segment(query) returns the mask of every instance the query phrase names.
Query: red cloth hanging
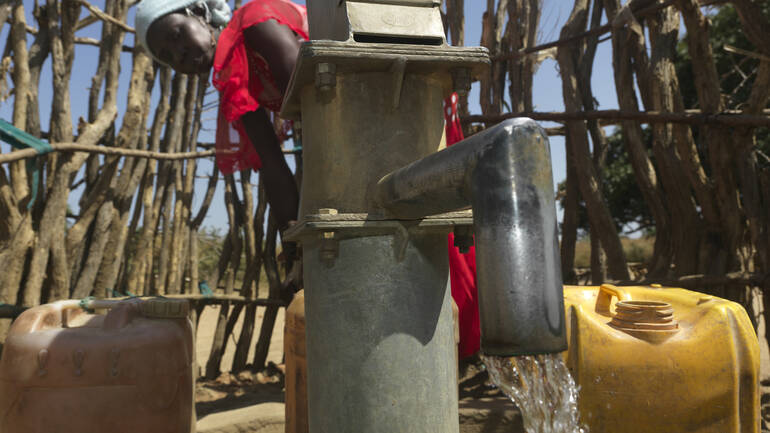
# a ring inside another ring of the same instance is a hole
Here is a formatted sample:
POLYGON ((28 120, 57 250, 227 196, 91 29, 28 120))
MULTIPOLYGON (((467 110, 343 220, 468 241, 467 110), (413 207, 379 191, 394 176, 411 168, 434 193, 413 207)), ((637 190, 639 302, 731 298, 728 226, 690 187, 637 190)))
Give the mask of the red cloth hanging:
MULTIPOLYGON (((480 328, 476 274, 475 247, 471 247, 468 253, 464 254, 460 253, 458 248, 454 246, 454 235, 449 233, 448 240, 449 264, 452 296, 459 309, 459 324, 460 338, 458 352, 461 359, 472 355, 480 350, 480 328)), ((458 95, 454 92, 445 102, 445 118, 447 147, 464 139, 457 109, 458 95)))
POLYGON ((279 112, 283 95, 276 91, 277 87, 267 64, 263 58, 247 49, 244 42, 243 31, 250 27, 271 19, 288 27, 304 40, 308 40, 308 27, 306 9, 287 0, 252 0, 234 12, 233 17, 219 37, 214 61, 212 83, 220 94, 220 100, 216 140, 217 164, 223 175, 246 169, 260 169, 261 162, 244 129, 240 119, 243 114, 256 110, 262 105, 274 112, 279 112))

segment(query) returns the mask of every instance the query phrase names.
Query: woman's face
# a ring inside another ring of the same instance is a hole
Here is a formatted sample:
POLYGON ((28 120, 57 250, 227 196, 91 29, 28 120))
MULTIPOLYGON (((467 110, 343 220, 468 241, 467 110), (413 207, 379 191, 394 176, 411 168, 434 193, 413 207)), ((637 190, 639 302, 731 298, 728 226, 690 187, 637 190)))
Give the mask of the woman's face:
POLYGON ((183 73, 204 73, 209 71, 213 64, 215 49, 215 40, 209 27, 203 23, 200 18, 179 13, 172 13, 162 17, 151 24, 147 32, 147 43, 155 56, 176 70, 183 73))

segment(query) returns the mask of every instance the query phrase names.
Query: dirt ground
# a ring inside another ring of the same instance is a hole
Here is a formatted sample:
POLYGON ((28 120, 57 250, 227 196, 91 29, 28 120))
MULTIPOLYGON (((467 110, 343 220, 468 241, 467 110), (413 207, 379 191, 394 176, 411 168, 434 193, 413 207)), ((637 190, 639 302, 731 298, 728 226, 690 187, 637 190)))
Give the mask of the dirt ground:
MULTIPOLYGON (((261 416, 268 418, 273 417, 283 417, 284 389, 284 374, 282 362, 283 346, 284 311, 280 310, 268 354, 268 367, 262 372, 246 371, 236 375, 224 373, 214 380, 199 380, 196 389, 196 410, 199 422, 206 420, 210 421, 219 414, 227 413, 228 421, 234 424, 250 422, 255 416, 254 411, 242 411, 246 408, 262 408, 261 416)), ((462 364, 460 370, 461 376, 460 385, 460 407, 473 407, 483 400, 487 404, 493 401, 502 407, 509 404, 491 384, 479 360, 475 359, 462 364)), ((198 365, 205 366, 213 338, 219 306, 210 306, 205 309, 200 319, 196 344, 196 353, 198 365)), ((228 341, 222 364, 223 369, 228 369, 232 362, 235 346, 234 337, 228 341)), ((239 320, 236 325, 234 335, 239 335, 242 324, 239 320)), ((223 428, 210 431, 233 432, 242 430, 223 428)), ((259 336, 255 335, 249 359, 253 356, 253 348, 259 336)), ((257 317, 257 330, 262 318, 261 310, 257 317)), ((263 431, 257 429, 244 431, 263 431)))
POLYGON ((284 374, 275 364, 270 363, 264 372, 253 373, 248 371, 235 375, 225 373, 215 380, 207 380, 199 381, 196 388, 196 411, 199 419, 211 414, 271 402, 284 403, 284 374))
MULTIPOLYGON (((245 371, 236 376, 225 372, 214 380, 200 380, 197 385, 196 394, 196 407, 199 420, 210 414, 268 402, 283 402, 283 372, 276 366, 282 363, 283 347, 284 309, 280 309, 268 353, 268 368, 262 372, 245 371)), ((196 355, 199 368, 203 369, 208 359, 217 321, 219 306, 209 306, 204 309, 199 321, 196 343, 196 355)), ((243 314, 235 326, 233 334, 227 343, 221 366, 222 370, 229 370, 233 360, 235 349, 235 339, 240 335, 243 314)), ((253 359, 254 349, 265 309, 258 309, 256 327, 248 359, 253 359)))
MULTIPOLYGON (((225 412, 232 417, 242 417, 246 420, 254 417, 254 412, 241 412, 237 410, 249 407, 264 406, 264 417, 282 418, 283 414, 284 393, 283 389, 284 375, 282 363, 284 314, 282 309, 279 314, 268 354, 268 367, 262 372, 243 372, 237 375, 226 373, 214 380, 202 380, 198 382, 196 393, 196 409, 199 420, 225 412)), ((473 407, 478 401, 492 401, 505 404, 500 393, 491 384, 482 364, 476 358, 460 365, 460 407, 473 407)), ((770 353, 764 334, 764 323, 760 320, 759 338, 761 353, 761 399, 762 431, 770 433, 770 353)), ((198 365, 205 365, 210 348, 217 315, 217 307, 208 307, 201 317, 197 339, 197 347, 198 365)), ((228 343, 222 365, 226 370, 231 365, 235 345, 232 338, 228 343)), ((239 335, 241 323, 237 322, 235 335, 239 335)), ((255 335, 249 360, 253 355, 253 348, 258 336, 255 335)), ((257 330, 262 316, 258 313, 257 330)))

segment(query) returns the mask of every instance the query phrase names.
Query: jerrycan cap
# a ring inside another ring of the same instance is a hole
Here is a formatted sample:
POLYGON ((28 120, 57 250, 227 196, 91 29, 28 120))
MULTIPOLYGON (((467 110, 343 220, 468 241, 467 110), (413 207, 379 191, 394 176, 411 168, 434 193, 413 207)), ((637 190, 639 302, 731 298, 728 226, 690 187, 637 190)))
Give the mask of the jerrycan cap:
POLYGON ((624 329, 641 330, 673 330, 678 329, 678 324, 673 317, 673 308, 668 302, 650 301, 618 301, 615 305, 615 314, 611 320, 610 324, 618 328, 624 329))
POLYGON ((652 301, 618 301, 615 305, 615 313, 608 325, 635 337, 649 342, 653 344, 661 344, 667 340, 679 331, 679 324, 673 317, 673 307, 666 302, 652 301))
POLYGON ((187 317, 189 313, 189 302, 181 299, 153 298, 151 299, 145 299, 138 304, 142 315, 149 318, 153 318, 174 319, 187 317))
POLYGON ((611 318, 608 326, 654 344, 661 344, 679 331, 679 323, 673 318, 674 310, 670 303, 658 301, 632 300, 629 292, 610 284, 603 284, 599 289, 595 309, 598 314, 611 318), (610 310, 611 303, 613 297, 617 297, 614 315, 610 310))

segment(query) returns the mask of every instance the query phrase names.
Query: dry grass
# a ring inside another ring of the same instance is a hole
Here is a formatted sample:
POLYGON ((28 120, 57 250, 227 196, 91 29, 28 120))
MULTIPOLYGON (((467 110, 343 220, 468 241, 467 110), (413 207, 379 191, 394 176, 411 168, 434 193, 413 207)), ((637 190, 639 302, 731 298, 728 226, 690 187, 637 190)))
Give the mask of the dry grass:
MULTIPOLYGON (((628 238, 621 238, 621 242, 623 247, 627 262, 632 263, 646 263, 650 258, 653 252, 654 238, 652 237, 634 239, 628 238)), ((590 267, 590 239, 585 239, 577 242, 575 257, 575 268, 586 268, 590 267)))

